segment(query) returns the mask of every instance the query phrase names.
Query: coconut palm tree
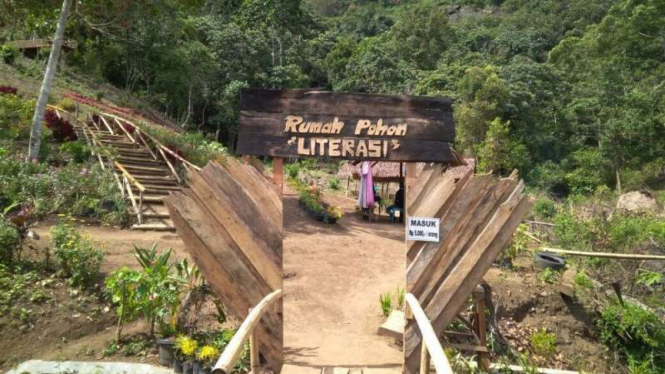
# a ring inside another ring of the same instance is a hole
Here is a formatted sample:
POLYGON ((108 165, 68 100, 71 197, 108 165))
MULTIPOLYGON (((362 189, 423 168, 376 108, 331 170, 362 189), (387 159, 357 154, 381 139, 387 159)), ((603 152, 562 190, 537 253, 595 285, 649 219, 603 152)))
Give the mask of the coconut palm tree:
POLYGON ((62 8, 57 26, 55 37, 52 44, 49 58, 39 96, 36 106, 32 122, 32 126, 30 138, 28 157, 29 161, 39 161, 39 153, 41 142, 42 125, 45 111, 56 70, 63 42, 64 34, 70 6, 70 0, 63 0, 62 8))

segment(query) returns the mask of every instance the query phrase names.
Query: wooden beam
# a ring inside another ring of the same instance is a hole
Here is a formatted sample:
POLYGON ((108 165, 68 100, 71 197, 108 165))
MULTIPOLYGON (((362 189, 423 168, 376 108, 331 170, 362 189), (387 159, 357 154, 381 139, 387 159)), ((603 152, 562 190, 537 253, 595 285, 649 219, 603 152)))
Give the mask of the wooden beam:
POLYGON ((274 159, 273 157, 273 179, 276 185, 279 186, 280 192, 283 192, 284 176, 284 171, 283 158, 279 157, 275 157, 274 159))
POLYGON ((578 256, 594 257, 615 259, 630 260, 644 260, 665 261, 665 256, 661 255, 630 254, 615 253, 593 252, 567 250, 547 247, 543 247, 542 250, 546 252, 578 256))

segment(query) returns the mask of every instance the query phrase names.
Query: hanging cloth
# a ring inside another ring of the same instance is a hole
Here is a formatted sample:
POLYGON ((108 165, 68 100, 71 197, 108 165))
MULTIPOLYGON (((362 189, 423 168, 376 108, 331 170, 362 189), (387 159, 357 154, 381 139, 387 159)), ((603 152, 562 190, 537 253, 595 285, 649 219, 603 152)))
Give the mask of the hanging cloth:
POLYGON ((365 175, 362 171, 363 169, 362 164, 360 168, 361 171, 360 176, 360 180, 358 198, 358 205, 362 208, 366 208, 366 196, 365 179, 366 179, 365 175))
POLYGON ((374 189, 372 177, 373 172, 370 161, 363 161, 362 172, 365 178, 365 184, 364 182, 365 190, 365 205, 362 206, 365 208, 372 208, 374 204, 374 189))

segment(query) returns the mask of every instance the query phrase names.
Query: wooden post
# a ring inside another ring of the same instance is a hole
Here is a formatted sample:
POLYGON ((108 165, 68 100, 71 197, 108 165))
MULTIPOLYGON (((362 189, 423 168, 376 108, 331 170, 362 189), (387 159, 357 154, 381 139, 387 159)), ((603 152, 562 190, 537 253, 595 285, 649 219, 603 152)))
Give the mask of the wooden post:
MULTIPOLYGON (((485 307, 485 299, 484 288, 479 285, 474 291, 473 296, 475 301, 476 315, 475 327, 479 340, 479 345, 483 347, 487 346, 486 326, 485 307)), ((478 364, 485 372, 489 372, 490 366, 489 352, 478 352, 478 364)))
POLYGON ((279 186, 280 192, 281 193, 283 193, 284 176, 283 174, 284 170, 283 165, 283 158, 276 157, 274 158, 273 159, 273 179, 275 183, 279 186))
POLYGON ((250 345, 250 356, 251 374, 259 374, 260 365, 259 346, 259 342, 258 337, 255 330, 250 337, 249 341, 250 345))
POLYGON ((420 374, 429 374, 430 372, 430 358, 427 346, 424 342, 421 346, 421 353, 420 370, 420 374))

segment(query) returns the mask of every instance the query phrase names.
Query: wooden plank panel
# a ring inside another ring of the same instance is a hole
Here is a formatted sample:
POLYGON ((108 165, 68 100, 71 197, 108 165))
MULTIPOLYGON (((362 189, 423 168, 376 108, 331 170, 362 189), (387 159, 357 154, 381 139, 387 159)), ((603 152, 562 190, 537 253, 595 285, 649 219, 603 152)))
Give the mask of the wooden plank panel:
MULTIPOLYGON (((359 155, 355 148, 353 154, 340 150, 340 156, 335 158, 351 160, 357 159, 414 162, 432 162, 457 164, 461 163, 460 157, 454 153, 448 143, 439 141, 413 141, 401 140, 397 149, 388 148, 388 157, 374 157, 367 154, 359 155)), ((261 136, 239 137, 236 152, 242 155, 253 155, 258 156, 265 155, 275 157, 319 157, 330 156, 326 153, 321 153, 319 147, 314 148, 314 155, 297 154, 297 144, 289 144, 291 136, 261 136)), ((371 140, 381 140, 375 138, 365 137, 351 138, 340 138, 342 143, 346 140, 354 140, 367 142, 371 140)), ((306 149, 311 149, 308 141, 306 149)))
MULTIPOLYGON (((189 175, 189 187, 166 198, 165 203, 169 210, 179 234, 203 275, 223 301, 231 315, 240 320, 246 317, 250 308, 254 307, 265 296, 275 290, 282 288, 282 212, 281 199, 277 194, 273 185, 262 176, 252 167, 232 160, 222 166, 212 162, 199 172, 192 170, 189 175)), ((281 370, 283 355, 283 328, 282 305, 281 301, 264 316, 256 331, 261 347, 261 353, 270 368, 278 374, 281 370)))
MULTIPOLYGON (((441 118, 432 119, 413 117, 397 117, 387 116, 384 112, 377 116, 364 113, 360 115, 326 114, 303 112, 270 113, 251 111, 241 111, 239 135, 244 136, 258 135, 271 136, 283 136, 285 131, 285 115, 303 115, 305 121, 314 121, 323 123, 330 122, 335 118, 344 123, 344 126, 339 134, 319 134, 324 137, 349 136, 354 135, 358 121, 368 120, 375 125, 380 119, 384 125, 408 124, 408 130, 402 139, 411 140, 433 140, 449 142, 454 142, 455 136, 452 112, 442 113, 441 118)), ((394 138, 386 135, 382 136, 376 135, 376 139, 387 139, 394 138)))
POLYGON ((440 218, 440 226, 439 231, 440 243, 422 242, 415 242, 408 247, 407 258, 406 283, 409 290, 413 288, 415 281, 421 277, 422 273, 430 262, 435 253, 441 250, 441 243, 445 241, 448 234, 444 229, 444 225, 449 223, 448 213, 457 200, 460 195, 471 178, 472 171, 470 172, 456 184, 454 190, 447 200, 436 214, 436 218, 440 218))
POLYGON ((509 195, 513 190, 510 184, 514 181, 503 180, 495 184, 492 189, 485 194, 483 198, 462 221, 463 224, 458 231, 460 235, 454 236, 448 236, 455 238, 450 242, 450 246, 445 246, 441 252, 442 256, 435 256, 423 273, 421 279, 426 281, 421 289, 416 290, 420 285, 417 281, 413 291, 418 293, 419 299, 425 305, 429 305, 430 300, 434 297, 435 290, 442 281, 452 274, 454 265, 459 262, 460 256, 464 256, 468 251, 474 237, 478 235, 486 226, 501 203, 507 191, 509 195))
POLYGON ((238 255, 244 255, 273 291, 281 288, 282 280, 280 265, 281 260, 275 252, 275 248, 271 248, 269 243, 260 235, 256 235, 257 228, 266 225, 261 225, 259 219, 256 225, 246 221, 247 217, 241 216, 253 213, 251 208, 241 211, 235 209, 233 202, 237 202, 241 199, 236 196, 217 193, 219 191, 211 188, 198 173, 192 173, 189 179, 189 187, 199 200, 206 202, 205 208, 210 212, 212 217, 222 226, 229 235, 229 239, 233 241, 237 247, 242 249, 238 255))
MULTIPOLYGON (((248 310, 269 293, 269 288, 265 284, 254 278, 245 264, 235 256, 233 250, 225 244, 226 240, 220 240, 220 228, 213 219, 196 207, 200 205, 183 194, 178 193, 167 199, 166 203, 170 209, 172 218, 180 236, 186 244, 188 250, 204 277, 208 281, 234 317, 242 320, 247 316, 248 310)), ((282 317, 275 310, 265 315, 262 323, 256 331, 262 342, 262 352, 272 367, 281 367, 282 353, 282 317)))
MULTIPOLYGON (((531 207, 532 199, 522 194, 523 184, 517 180, 515 171, 508 179, 498 180, 490 175, 474 176, 455 184, 452 191, 447 190, 439 180, 418 181, 424 187, 416 199, 420 207, 416 211, 431 213, 441 219, 440 232, 441 243, 409 243, 407 254, 407 291, 417 297, 438 334, 443 333, 447 325, 463 307, 468 296, 480 281, 523 218, 531 207), (441 205, 437 210, 433 205, 441 205)), ((407 320, 404 337, 405 374, 415 374, 420 366, 421 334, 414 320, 407 320)))
MULTIPOLYGON (((439 331, 445 328, 458 312, 473 289, 478 284, 523 218, 527 214, 533 203, 533 199, 528 197, 522 197, 503 204, 495 216, 496 218, 478 238, 473 248, 456 267, 455 274, 446 280, 437 293, 437 302, 429 305, 426 309, 427 316, 440 315, 433 322, 434 330, 439 331)), ((421 337, 412 324, 407 327, 405 334, 407 343, 404 349, 407 366, 412 366, 419 361, 421 337)))
POLYGON ((342 113, 349 115, 366 116, 404 117, 414 114, 423 118, 440 118, 445 112, 452 112, 452 100, 444 98, 426 97, 399 95, 386 95, 300 90, 276 90, 246 89, 241 92, 240 109, 246 111, 282 113, 286 110, 299 113, 315 113, 331 115, 338 115, 342 113))
POLYGON ((270 90, 248 89, 241 92, 240 126, 236 152, 243 155, 282 157, 326 157, 353 160, 381 160, 415 162, 425 161, 455 164, 463 163, 460 157, 450 150, 449 144, 455 141, 455 131, 451 100, 443 98, 421 97, 298 90, 270 90))
MULTIPOLYGON (((249 170, 239 162, 231 158, 224 160, 224 168, 232 177, 240 182, 246 188, 251 188, 249 193, 255 201, 257 205, 261 207, 271 223, 272 221, 274 226, 281 231, 283 226, 282 202, 280 190, 274 183, 262 175, 259 171, 254 168, 249 170)), ((213 169, 221 167, 216 164, 212 164, 213 169)))

